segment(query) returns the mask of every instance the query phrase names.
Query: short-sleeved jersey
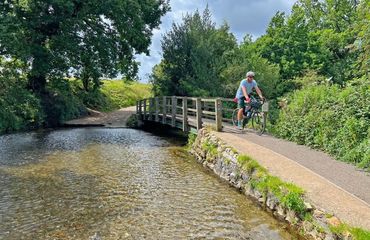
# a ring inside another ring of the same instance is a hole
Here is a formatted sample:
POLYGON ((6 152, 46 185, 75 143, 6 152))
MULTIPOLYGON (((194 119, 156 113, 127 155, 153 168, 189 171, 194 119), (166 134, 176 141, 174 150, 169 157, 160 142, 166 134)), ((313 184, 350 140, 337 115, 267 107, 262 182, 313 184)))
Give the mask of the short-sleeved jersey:
POLYGON ((253 81, 249 83, 246 79, 243 79, 240 84, 239 88, 238 89, 235 97, 238 98, 239 98, 243 97, 243 93, 242 89, 243 85, 246 89, 248 95, 249 94, 252 92, 253 88, 256 88, 257 87, 257 83, 254 79, 253 81))

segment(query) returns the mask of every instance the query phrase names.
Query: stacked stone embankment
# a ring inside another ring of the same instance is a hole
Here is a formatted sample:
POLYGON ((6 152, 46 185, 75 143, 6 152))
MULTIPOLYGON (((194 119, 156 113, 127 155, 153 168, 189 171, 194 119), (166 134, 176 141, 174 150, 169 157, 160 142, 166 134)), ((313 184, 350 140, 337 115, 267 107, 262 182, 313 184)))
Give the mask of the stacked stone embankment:
POLYGON ((229 146, 213 134, 211 130, 204 128, 199 131, 197 136, 192 139, 189 143, 189 150, 201 164, 210 169, 216 174, 228 182, 233 186, 249 197, 253 199, 280 220, 285 221, 302 236, 309 239, 321 239, 325 240, 336 239, 357 239, 349 230, 350 229, 331 213, 328 213, 312 204, 305 198, 303 190, 293 184, 284 182, 278 178, 270 175, 267 170, 262 167, 254 160, 237 152, 233 147, 229 146))

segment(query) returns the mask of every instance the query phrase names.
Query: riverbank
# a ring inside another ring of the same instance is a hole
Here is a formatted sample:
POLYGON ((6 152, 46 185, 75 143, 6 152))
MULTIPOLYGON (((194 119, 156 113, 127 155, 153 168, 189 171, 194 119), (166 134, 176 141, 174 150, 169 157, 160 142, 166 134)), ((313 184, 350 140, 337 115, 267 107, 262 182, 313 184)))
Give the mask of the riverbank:
POLYGON ((202 129, 191 146, 191 151, 203 165, 211 169, 218 175, 243 192, 248 196, 253 198, 279 218, 288 222, 304 235, 319 239, 368 239, 370 233, 360 229, 348 227, 345 223, 370 230, 370 208, 366 203, 332 184, 325 179, 302 167, 282 156, 260 146, 249 143, 233 134, 210 132, 206 129, 202 129), (299 187, 291 184, 297 184, 299 187))

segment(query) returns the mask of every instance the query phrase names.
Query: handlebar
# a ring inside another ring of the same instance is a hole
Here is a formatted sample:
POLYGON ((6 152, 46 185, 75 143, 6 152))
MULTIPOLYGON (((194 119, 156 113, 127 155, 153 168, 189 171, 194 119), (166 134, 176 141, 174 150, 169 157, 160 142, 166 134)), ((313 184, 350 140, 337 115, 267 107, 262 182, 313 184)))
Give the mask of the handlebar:
POLYGON ((244 100, 247 104, 253 101, 259 101, 262 105, 263 104, 266 102, 266 98, 263 97, 262 101, 261 99, 259 99, 257 100, 255 97, 251 96, 250 98, 249 96, 249 101, 245 100, 244 100))

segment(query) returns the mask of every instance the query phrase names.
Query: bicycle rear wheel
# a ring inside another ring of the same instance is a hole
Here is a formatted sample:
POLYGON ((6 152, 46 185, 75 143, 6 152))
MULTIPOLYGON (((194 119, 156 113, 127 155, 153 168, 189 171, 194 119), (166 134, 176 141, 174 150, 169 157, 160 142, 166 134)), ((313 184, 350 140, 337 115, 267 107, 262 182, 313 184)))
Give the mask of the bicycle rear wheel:
POLYGON ((252 128, 256 130, 259 135, 261 135, 265 132, 266 124, 266 118, 265 113, 258 112, 254 112, 252 116, 252 128))

